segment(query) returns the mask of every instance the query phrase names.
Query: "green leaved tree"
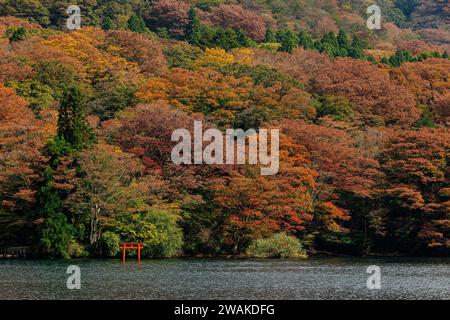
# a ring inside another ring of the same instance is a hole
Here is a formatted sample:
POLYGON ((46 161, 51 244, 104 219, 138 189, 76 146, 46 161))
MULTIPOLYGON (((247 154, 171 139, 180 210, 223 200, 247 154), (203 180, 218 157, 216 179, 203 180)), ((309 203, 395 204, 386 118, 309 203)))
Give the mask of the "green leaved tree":
POLYGON ((63 139, 70 145, 73 150, 80 150, 88 146, 96 140, 92 129, 86 121, 86 99, 85 95, 78 86, 74 85, 65 91, 61 102, 58 121, 58 137, 63 139))

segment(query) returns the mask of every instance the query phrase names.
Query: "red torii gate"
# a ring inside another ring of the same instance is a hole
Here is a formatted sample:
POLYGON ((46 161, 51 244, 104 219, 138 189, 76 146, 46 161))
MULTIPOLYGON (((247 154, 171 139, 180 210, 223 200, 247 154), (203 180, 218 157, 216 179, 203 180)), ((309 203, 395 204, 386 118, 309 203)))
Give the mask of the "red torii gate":
POLYGON ((127 249, 136 250, 137 248, 138 256, 138 263, 140 263, 140 257, 141 249, 143 248, 143 244, 138 242, 123 242, 119 244, 122 249, 122 260, 124 264, 126 261, 126 251, 127 249))

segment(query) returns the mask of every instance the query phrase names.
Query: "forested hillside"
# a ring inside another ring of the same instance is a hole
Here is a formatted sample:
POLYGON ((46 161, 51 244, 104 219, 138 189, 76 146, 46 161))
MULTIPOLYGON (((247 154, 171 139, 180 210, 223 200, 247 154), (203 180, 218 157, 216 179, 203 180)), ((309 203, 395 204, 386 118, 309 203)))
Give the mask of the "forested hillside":
POLYGON ((38 257, 115 256, 120 241, 141 241, 146 257, 241 255, 257 249, 260 240, 285 242, 297 238, 307 253, 448 255, 450 251, 450 62, 449 1, 378 0, 383 16, 383 29, 370 31, 366 26, 366 9, 373 1, 333 0, 247 0, 235 1, 213 0, 133 0, 127 1, 79 0, 82 29, 67 30, 67 8, 72 1, 22 0, 0 0, 0 247, 31 246, 38 257), (277 175, 261 176, 259 165, 175 165, 171 160, 173 130, 181 128, 193 130, 194 120, 202 120, 205 128, 280 128, 280 168, 277 175))

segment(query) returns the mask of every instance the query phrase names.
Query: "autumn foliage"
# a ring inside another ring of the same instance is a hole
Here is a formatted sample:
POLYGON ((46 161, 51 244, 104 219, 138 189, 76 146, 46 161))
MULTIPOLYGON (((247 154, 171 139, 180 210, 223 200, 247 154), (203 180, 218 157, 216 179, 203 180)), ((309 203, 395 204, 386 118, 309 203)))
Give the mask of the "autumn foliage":
MULTIPOLYGON (((14 91, 0 83, 0 191, 1 211, 6 217, 8 227, 2 237, 9 241, 18 241, 14 238, 24 230, 29 230, 29 226, 32 222, 29 218, 29 214, 35 205, 35 196, 40 178, 40 171, 46 159, 41 152, 43 144, 41 128, 41 122, 35 118, 24 99, 16 95, 14 91)), ((30 235, 24 235, 27 239, 30 235)))
POLYGON ((309 254, 321 251, 349 254, 448 254, 450 249, 450 135, 449 130, 450 92, 447 30, 436 19, 439 29, 430 29, 432 22, 421 16, 434 8, 429 0, 412 7, 401 5, 380 33, 365 32, 357 1, 349 1, 345 7, 338 1, 301 1, 301 11, 290 1, 138 1, 89 2, 90 15, 81 29, 68 32, 61 27, 63 4, 44 1, 4 1, 0 6, 0 111, 0 246, 30 245, 36 255, 51 257, 108 256, 115 252, 114 241, 144 241, 148 257, 245 254, 250 244, 277 236, 297 239, 309 254), (171 136, 176 129, 186 129, 192 134, 196 119, 204 122, 204 128, 256 130, 267 128, 280 130, 280 170, 275 176, 260 176, 261 165, 175 165, 170 158, 175 142, 171 136), (402 26, 427 26, 417 31, 402 26), (41 10, 29 10, 31 5, 41 10))

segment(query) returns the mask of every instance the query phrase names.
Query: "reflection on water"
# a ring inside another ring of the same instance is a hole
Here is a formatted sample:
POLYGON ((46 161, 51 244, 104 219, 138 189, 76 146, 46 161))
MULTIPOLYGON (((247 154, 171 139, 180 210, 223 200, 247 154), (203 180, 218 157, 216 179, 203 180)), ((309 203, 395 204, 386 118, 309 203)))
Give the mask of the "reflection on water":
POLYGON ((142 261, 139 267, 135 261, 129 260, 125 266, 118 260, 72 260, 68 261, 48 260, 0 260, 0 299, 450 299, 450 258, 439 259, 431 258, 389 258, 371 259, 349 258, 319 258, 306 260, 235 260, 201 259, 149 260, 142 261), (68 290, 66 286, 67 277, 66 270, 69 265, 78 265, 81 269, 82 290, 68 290), (381 290, 368 290, 365 284, 369 275, 365 272, 369 265, 379 265, 382 271, 381 290))

